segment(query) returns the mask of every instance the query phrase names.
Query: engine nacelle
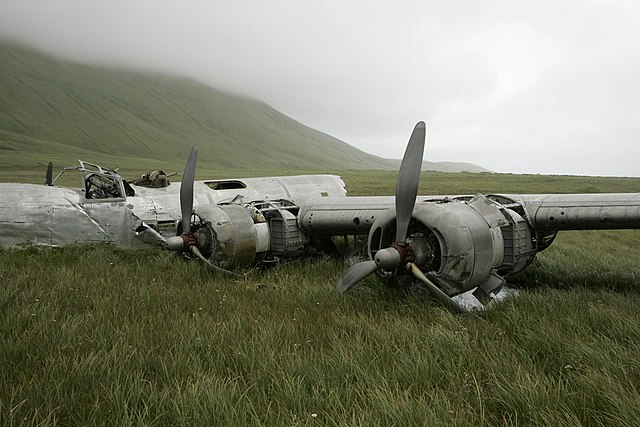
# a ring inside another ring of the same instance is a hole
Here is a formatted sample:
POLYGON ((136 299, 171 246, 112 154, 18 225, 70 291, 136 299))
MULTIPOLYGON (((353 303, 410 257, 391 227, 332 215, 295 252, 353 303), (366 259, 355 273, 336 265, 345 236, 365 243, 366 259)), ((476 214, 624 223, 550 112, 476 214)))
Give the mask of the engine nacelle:
MULTIPOLYGON (((191 229, 200 252, 213 263, 225 269, 247 266, 260 262, 272 262, 284 258, 294 258, 314 253, 315 247, 298 225, 296 215, 299 209, 292 202, 285 200, 265 202, 253 202, 245 205, 233 204, 207 205, 198 206, 192 219, 191 229)), ((177 234, 181 233, 180 225, 177 234)))
POLYGON ((198 249, 208 259, 215 264, 226 269, 251 265, 261 253, 267 252, 269 248, 269 232, 267 224, 263 222, 255 221, 251 210, 239 205, 211 205, 199 205, 195 213, 195 220, 192 224, 192 231, 196 237, 198 249))
MULTIPOLYGON (((531 249, 531 237, 529 229, 526 225, 522 228, 523 219, 516 214, 484 196, 479 195, 467 202, 455 200, 419 203, 415 205, 407 236, 407 241, 416 265, 426 274, 450 297, 480 286, 487 294, 500 288, 504 282, 501 276, 525 267, 522 262, 514 265, 513 260, 513 242, 505 241, 505 237, 513 233, 514 224, 518 223, 518 235, 526 240, 523 247, 517 247, 518 255, 524 254, 532 259, 535 254, 531 249)), ((373 259, 377 251, 391 245, 395 238, 395 209, 391 209, 379 218, 373 225, 369 235, 369 256, 373 259)), ((412 274, 399 271, 389 272, 381 271, 378 276, 392 285, 406 285, 413 280, 412 274)))

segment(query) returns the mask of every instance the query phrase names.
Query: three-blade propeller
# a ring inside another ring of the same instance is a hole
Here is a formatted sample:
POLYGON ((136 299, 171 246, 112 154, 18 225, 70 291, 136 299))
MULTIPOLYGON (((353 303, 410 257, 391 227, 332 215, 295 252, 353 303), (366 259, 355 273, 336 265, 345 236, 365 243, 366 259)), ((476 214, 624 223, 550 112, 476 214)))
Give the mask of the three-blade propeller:
POLYGON ((182 234, 178 236, 171 237, 167 239, 167 246, 169 250, 176 251, 189 251, 211 268, 221 272, 230 277, 238 278, 239 276, 214 264, 203 256, 197 245, 197 240, 191 231, 191 218, 193 214, 194 184, 197 161, 197 147, 193 146, 191 151, 181 179, 180 198, 182 234))
MULTIPOLYGON (((411 250, 407 237, 417 195, 426 136, 426 124, 421 121, 416 124, 404 154, 397 179, 395 197, 396 233, 394 244, 376 252, 374 259, 361 262, 349 267, 338 281, 337 288, 343 293, 371 274, 379 270, 392 270, 403 268, 411 272, 414 277, 426 287, 430 295, 455 312, 470 314, 465 308, 459 305, 428 279, 416 264, 412 262, 411 250)), ((191 218, 193 214, 194 183, 197 160, 197 149, 195 145, 192 149, 181 180, 180 197, 182 235, 167 239, 167 247, 173 251, 189 251, 210 267, 234 278, 240 278, 237 274, 226 270, 212 263, 202 255, 197 245, 197 239, 191 229, 191 218)))
POLYGON ((397 179, 395 197, 396 233, 394 244, 376 252, 373 260, 367 260, 353 265, 347 269, 337 283, 338 290, 343 293, 371 274, 379 270, 385 270, 389 271, 400 268, 404 268, 410 271, 418 281, 425 285, 430 295, 454 311, 469 314, 469 312, 450 298, 424 275, 418 266, 412 262, 409 254, 411 249, 407 243, 407 235, 415 204, 421 171, 426 135, 426 125, 422 121, 417 123, 412 133, 404 154, 397 179))
POLYGON ((396 236, 394 245, 378 251, 373 260, 368 260, 355 264, 348 268, 338 282, 337 286, 339 291, 343 293, 372 273, 380 269, 391 270, 400 266, 404 260, 405 255, 402 249, 406 241, 406 236, 413 211, 417 194, 426 134, 426 124, 421 121, 416 124, 404 154, 397 180, 395 197, 396 215, 396 236))

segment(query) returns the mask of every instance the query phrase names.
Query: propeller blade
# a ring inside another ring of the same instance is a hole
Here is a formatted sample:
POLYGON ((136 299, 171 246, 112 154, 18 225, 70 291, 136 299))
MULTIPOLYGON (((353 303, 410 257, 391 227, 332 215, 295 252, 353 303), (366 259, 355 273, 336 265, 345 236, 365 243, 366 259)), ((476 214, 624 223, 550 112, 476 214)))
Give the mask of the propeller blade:
POLYGON ((217 266, 204 257, 197 247, 198 246, 191 246, 190 248, 191 252, 210 267, 213 269, 222 273, 227 277, 230 277, 235 279, 239 279, 242 277, 237 274, 217 266))
POLYGON ((481 319, 480 317, 465 308, 453 300, 425 276, 416 264, 412 263, 408 263, 407 267, 415 277, 417 279, 426 286, 431 296, 440 302, 446 307, 454 312, 460 313, 481 319))
POLYGON ((408 229, 415 203, 418 188, 424 150, 426 131, 426 126, 424 122, 420 121, 416 125, 413 131, 403 157, 398 176, 395 195, 396 213, 396 242, 402 244, 405 242, 408 229))
POLYGON ((344 293, 356 284, 378 269, 376 262, 373 260, 368 260, 366 261, 360 262, 349 267, 338 281, 337 286, 339 292, 344 293))
POLYGON ((197 147, 193 145, 188 161, 185 167, 181 182, 180 195, 180 201, 182 220, 182 231, 186 233, 190 233, 190 221, 193 210, 193 191, 197 158, 197 147))

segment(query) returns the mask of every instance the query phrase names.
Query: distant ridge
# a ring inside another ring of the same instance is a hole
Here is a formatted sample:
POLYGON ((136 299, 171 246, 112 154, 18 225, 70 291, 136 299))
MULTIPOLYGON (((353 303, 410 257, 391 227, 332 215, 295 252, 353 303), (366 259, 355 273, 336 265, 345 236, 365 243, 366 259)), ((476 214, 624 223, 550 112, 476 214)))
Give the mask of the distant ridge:
MULTIPOLYGON (((441 172, 453 172, 451 173, 467 172, 474 173, 493 172, 475 164, 463 162, 435 162, 423 161, 422 170, 425 170, 441 172)), ((393 159, 389 161, 394 169, 399 169, 401 162, 402 161, 393 159)))
MULTIPOLYGON (((89 66, 58 58, 6 41, 0 41, 0 167, 29 167, 52 159, 60 163, 72 161, 80 157, 86 160, 123 158, 156 160, 166 163, 182 164, 191 144, 199 145, 199 162, 213 168, 230 169, 397 169, 399 162, 370 155, 326 134, 306 126, 277 111, 263 102, 226 93, 185 78, 89 66)), ((427 163, 427 169, 448 171, 485 170, 477 166, 452 163, 427 163)))

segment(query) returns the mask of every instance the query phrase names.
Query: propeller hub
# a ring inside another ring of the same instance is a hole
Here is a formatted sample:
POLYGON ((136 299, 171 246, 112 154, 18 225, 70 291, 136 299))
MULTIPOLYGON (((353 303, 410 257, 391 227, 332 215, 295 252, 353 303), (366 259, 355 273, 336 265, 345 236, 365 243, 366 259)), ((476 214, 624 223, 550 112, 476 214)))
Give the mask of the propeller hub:
POLYGON ((395 247, 393 246, 388 248, 382 249, 377 252, 374 258, 376 264, 379 269, 390 270, 396 268, 400 265, 404 258, 403 253, 395 247))
POLYGON ((182 251, 187 249, 191 246, 196 245, 196 240, 194 235, 190 233, 183 233, 183 234, 166 239, 167 248, 172 251, 182 251))

